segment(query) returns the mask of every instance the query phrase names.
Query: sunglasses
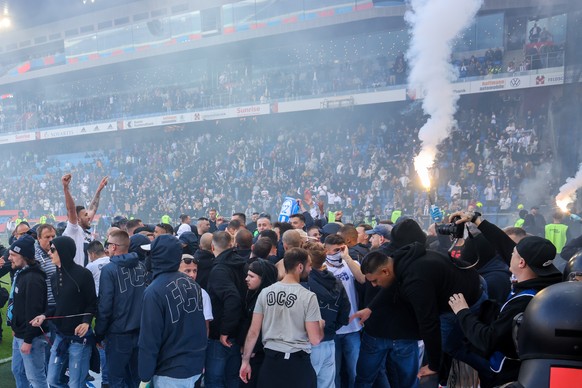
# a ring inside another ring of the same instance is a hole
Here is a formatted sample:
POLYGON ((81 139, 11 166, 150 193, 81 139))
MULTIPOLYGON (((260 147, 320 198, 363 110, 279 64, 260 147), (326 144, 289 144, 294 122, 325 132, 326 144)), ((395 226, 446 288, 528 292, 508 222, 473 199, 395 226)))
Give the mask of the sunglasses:
POLYGON ((196 264, 198 264, 198 260, 194 258, 183 258, 182 261, 187 265, 189 265, 193 263, 196 264))
POLYGON ((121 247, 126 245, 114 243, 113 242, 109 242, 103 247, 107 248, 112 245, 115 246, 121 247))
POLYGON ((50 252, 53 253, 54 253, 58 250, 53 246, 50 247, 50 252))

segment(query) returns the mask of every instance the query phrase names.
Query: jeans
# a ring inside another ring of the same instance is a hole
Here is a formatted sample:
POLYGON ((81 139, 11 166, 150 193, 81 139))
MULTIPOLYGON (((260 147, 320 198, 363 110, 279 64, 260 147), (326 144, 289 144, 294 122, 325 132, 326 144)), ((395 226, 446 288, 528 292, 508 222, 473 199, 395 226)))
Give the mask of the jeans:
POLYGON ((113 388, 138 387, 140 382, 137 369, 138 367, 138 344, 139 332, 132 334, 111 334, 107 335, 105 352, 106 352, 109 385, 113 388))
POLYGON ((15 337, 13 339, 11 368, 16 384, 16 388, 29 388, 30 384, 26 376, 24 364, 20 351, 20 347, 19 347, 15 337))
POLYGON ((348 387, 353 388, 355 383, 356 373, 356 367, 359 355, 360 347, 360 331, 346 334, 336 334, 334 341, 336 350, 335 354, 336 370, 335 382, 337 387, 341 387, 341 376, 340 372, 343 365, 348 377, 348 387))
POLYGON ((23 387, 27 388, 31 386, 34 388, 41 387, 46 388, 47 384, 46 376, 45 349, 47 346, 47 341, 41 336, 33 338, 32 345, 30 354, 22 354, 20 349, 25 340, 13 337, 13 358, 12 369, 18 388, 23 387))
POLYGON ((160 376, 154 375, 152 378, 152 382, 154 387, 161 387, 184 388, 192 388, 201 375, 200 374, 191 377, 182 379, 174 378, 166 376, 160 376))
POLYGON ((47 379, 50 386, 57 388, 79 388, 85 386, 85 380, 88 373, 91 354, 91 345, 84 343, 72 342, 69 346, 68 350, 63 356, 57 356, 57 350, 59 345, 63 340, 62 336, 57 334, 51 350, 51 355, 48 367, 48 372, 47 379), (69 380, 68 385, 62 382, 61 377, 67 367, 69 371, 69 380))
POLYGON ((362 336, 362 340, 357 367, 356 387, 361 388, 372 387, 375 381, 377 382, 376 386, 384 388, 395 387, 408 387, 413 388, 418 387, 418 383, 417 375, 419 368, 419 349, 417 340, 394 340, 376 337, 371 336, 364 332, 362 336))
POLYGON ((240 346, 233 341, 230 348, 223 346, 219 340, 209 339, 206 352, 205 373, 205 387, 209 388, 238 387, 240 380, 238 375, 241 363, 240 346))
POLYGON ((109 384, 108 372, 106 356, 106 344, 104 340, 101 343, 101 348, 98 348, 100 363, 101 376, 102 384, 109 384))
POLYGON ((310 360, 317 377, 317 387, 333 387, 335 383, 335 344, 334 339, 322 342, 316 346, 312 346, 310 360))

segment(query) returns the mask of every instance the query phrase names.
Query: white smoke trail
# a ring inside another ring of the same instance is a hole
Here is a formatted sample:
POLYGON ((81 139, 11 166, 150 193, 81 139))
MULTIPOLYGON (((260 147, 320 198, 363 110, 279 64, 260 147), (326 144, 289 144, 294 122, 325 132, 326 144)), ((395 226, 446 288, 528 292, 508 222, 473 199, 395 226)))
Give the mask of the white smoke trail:
POLYGON ((418 156, 414 159, 415 168, 426 188, 430 187, 430 182, 428 170, 433 164, 436 156, 438 144, 447 137, 454 123, 454 117, 457 107, 458 94, 454 93, 452 82, 457 79, 458 73, 450 61, 453 41, 460 33, 470 25, 482 4, 482 0, 410 0, 412 9, 405 14, 406 21, 410 24, 412 37, 407 55, 411 68, 409 75, 409 87, 416 90, 418 95, 423 97, 422 105, 425 113, 431 117, 419 131, 419 138, 422 143, 422 148, 418 156))
POLYGON ((575 176, 566 179, 566 183, 560 187, 559 192, 555 199, 557 205, 563 212, 567 212, 567 205, 576 201, 577 196, 576 191, 582 187, 582 163, 581 163, 575 176))

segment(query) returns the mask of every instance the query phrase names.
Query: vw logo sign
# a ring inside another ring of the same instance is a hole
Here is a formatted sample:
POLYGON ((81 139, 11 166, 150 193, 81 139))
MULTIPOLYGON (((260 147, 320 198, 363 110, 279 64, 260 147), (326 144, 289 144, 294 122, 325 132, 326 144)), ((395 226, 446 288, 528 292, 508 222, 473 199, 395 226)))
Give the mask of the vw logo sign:
POLYGON ((511 78, 510 85, 513 87, 517 87, 519 86, 521 82, 519 78, 513 78, 512 80, 511 78))

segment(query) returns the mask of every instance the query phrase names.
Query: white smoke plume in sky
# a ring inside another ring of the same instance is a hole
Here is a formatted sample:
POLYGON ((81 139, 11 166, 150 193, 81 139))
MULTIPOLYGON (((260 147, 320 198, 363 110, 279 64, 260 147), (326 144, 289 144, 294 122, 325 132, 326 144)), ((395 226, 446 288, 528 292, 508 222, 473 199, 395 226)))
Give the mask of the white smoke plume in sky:
POLYGON ((415 167, 425 187, 430 187, 430 182, 428 170, 432 165, 436 156, 438 144, 447 137, 454 123, 454 115, 456 111, 459 95, 454 92, 452 82, 457 79, 458 73, 450 62, 453 42, 460 33, 470 26, 482 4, 482 0, 410 0, 411 10, 405 14, 405 18, 411 27, 411 41, 407 56, 411 68, 408 81, 410 89, 415 89, 417 95, 423 97, 422 106, 425 113, 430 116, 426 123, 419 131, 419 138, 422 143, 422 149, 414 161, 415 167))
POLYGON ((566 183, 560 187, 559 192, 555 199, 558 206, 563 212, 567 212, 567 205, 576 201, 577 196, 576 191, 582 187, 582 163, 578 166, 578 170, 574 177, 567 178, 566 183))
POLYGON ((552 181, 552 163, 547 162, 535 167, 534 172, 534 176, 523 179, 519 187, 519 197, 524 199, 526 205, 533 206, 538 206, 547 202, 547 198, 551 195, 551 187, 548 182, 552 181))

